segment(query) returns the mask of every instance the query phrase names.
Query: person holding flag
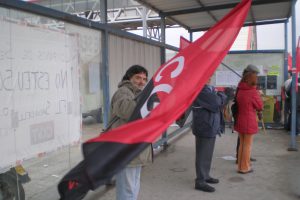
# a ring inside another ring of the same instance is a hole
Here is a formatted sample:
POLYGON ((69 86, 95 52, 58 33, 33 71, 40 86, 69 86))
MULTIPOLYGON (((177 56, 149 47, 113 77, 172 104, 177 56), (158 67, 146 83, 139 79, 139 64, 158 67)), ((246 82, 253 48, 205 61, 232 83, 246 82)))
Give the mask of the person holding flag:
POLYGON ((136 106, 128 122, 130 122, 101 134, 97 137, 91 139, 82 144, 83 160, 67 172, 58 183, 58 190, 61 200, 82 200, 89 190, 94 190, 103 185, 114 176, 124 169, 132 160, 138 156, 162 135, 162 134, 168 127, 172 123, 192 104, 208 79, 214 72, 228 52, 239 32, 249 12, 252 0, 243 0, 214 26, 209 29, 204 35, 189 45, 166 63, 160 66, 146 85, 138 99, 136 106))
MULTIPOLYGON (((139 65, 132 65, 126 72, 121 81, 118 85, 118 90, 114 94, 111 101, 110 116, 111 127, 112 129, 120 126, 128 122, 129 119, 136 106, 136 99, 137 97, 143 89, 147 81, 148 74, 147 70, 143 67, 139 65)), ((116 200, 135 200, 137 199, 140 187, 140 178, 141 170, 142 166, 152 162, 152 149, 151 145, 140 154, 134 159, 122 170, 116 175, 116 200)))
POLYGON ((222 92, 216 92, 215 88, 210 84, 212 78, 210 78, 197 97, 192 106, 193 114, 192 131, 195 136, 196 144, 196 172, 195 189, 200 190, 207 192, 214 192, 215 188, 207 184, 209 183, 216 184, 220 181, 210 176, 210 171, 213 153, 216 139, 216 135, 224 132, 225 128, 225 122, 221 111, 226 102, 226 95, 222 92))

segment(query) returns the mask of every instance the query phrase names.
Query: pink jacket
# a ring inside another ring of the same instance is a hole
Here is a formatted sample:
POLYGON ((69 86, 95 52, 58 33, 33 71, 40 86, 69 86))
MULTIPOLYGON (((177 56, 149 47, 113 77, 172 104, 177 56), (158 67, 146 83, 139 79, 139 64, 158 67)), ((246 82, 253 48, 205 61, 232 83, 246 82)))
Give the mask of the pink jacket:
POLYGON ((257 111, 261 111, 263 108, 263 103, 261 98, 255 86, 250 86, 244 82, 240 82, 238 86, 237 100, 238 104, 238 110, 237 121, 234 127, 234 129, 238 132, 242 134, 256 134, 258 131, 258 125, 256 115, 257 117, 257 111))

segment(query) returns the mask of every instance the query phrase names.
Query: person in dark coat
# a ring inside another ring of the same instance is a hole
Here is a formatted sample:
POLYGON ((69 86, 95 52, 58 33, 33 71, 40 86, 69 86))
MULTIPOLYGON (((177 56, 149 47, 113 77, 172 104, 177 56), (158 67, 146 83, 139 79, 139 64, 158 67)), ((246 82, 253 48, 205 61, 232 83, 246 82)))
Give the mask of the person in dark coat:
POLYGON ((196 146, 196 172, 195 189, 200 190, 207 192, 214 192, 215 188, 209 185, 208 183, 215 184, 219 182, 219 180, 211 177, 210 175, 210 171, 213 153, 216 139, 216 135, 224 132, 225 126, 223 115, 221 112, 221 110, 226 101, 226 95, 222 92, 216 92, 214 87, 211 85, 209 85, 210 81, 206 84, 193 103, 192 107, 193 115, 192 127, 192 131, 195 136, 196 146))
POLYGON ((291 125, 291 93, 292 73, 288 73, 288 79, 284 82, 283 89, 285 99, 284 108, 284 120, 285 118, 284 124, 284 128, 289 131, 290 131, 291 125))

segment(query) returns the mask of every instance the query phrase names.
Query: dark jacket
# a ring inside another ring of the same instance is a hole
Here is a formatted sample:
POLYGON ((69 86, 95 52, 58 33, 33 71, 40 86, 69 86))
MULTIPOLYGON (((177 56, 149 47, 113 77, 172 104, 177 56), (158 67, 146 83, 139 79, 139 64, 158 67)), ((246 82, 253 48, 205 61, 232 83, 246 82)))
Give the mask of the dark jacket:
POLYGON ((205 85, 195 100, 192 107, 193 112, 193 116, 192 129, 194 135, 198 137, 216 137, 216 133, 217 134, 223 133, 225 128, 225 124, 223 116, 221 110, 226 100, 226 95, 221 92, 216 92, 213 86, 205 85))

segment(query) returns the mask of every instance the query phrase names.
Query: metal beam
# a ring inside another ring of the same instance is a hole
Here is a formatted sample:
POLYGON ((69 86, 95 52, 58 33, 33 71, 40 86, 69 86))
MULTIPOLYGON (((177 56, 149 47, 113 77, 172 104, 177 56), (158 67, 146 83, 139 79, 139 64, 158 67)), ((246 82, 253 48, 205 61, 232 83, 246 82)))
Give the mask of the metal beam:
POLYGON ((253 9, 254 8, 250 7, 249 14, 251 18, 252 23, 256 23, 254 22, 256 21, 254 16, 253 9))
MULTIPOLYGON (((103 90, 103 97, 102 95, 103 101, 103 125, 106 130, 109 120, 110 97, 109 92, 109 66, 108 57, 109 57, 108 53, 109 53, 108 49, 109 45, 108 38, 108 33, 105 29, 103 32, 102 30, 101 41, 102 57, 102 61, 100 64, 100 77, 101 83, 103 90)), ((107 24, 107 0, 100 0, 100 11, 101 9, 100 15, 101 13, 100 22, 106 24, 107 24)))
POLYGON ((170 17, 167 18, 173 21, 179 25, 183 28, 187 29, 187 30, 191 28, 189 27, 177 20, 172 17, 168 16, 170 17))
POLYGON ((109 44, 108 40, 108 33, 105 29, 102 34, 101 37, 102 59, 102 63, 100 63, 100 78, 103 90, 103 122, 104 128, 108 128, 107 127, 109 120, 110 97, 109 92, 109 68, 108 57, 109 57, 108 53, 108 48, 109 44))
POLYGON ((189 31, 189 41, 192 42, 193 42, 193 32, 189 31))
POLYGON ((105 23, 106 25, 107 21, 107 0, 100 0, 100 16, 101 14, 100 18, 100 22, 102 23, 105 23))
MULTIPOLYGON (((144 22, 148 22, 147 27, 155 28, 156 27, 160 27, 161 20, 158 14, 151 10, 150 10, 144 6, 134 6, 136 7, 131 7, 107 9, 107 23, 111 24, 115 27, 126 30, 138 30, 144 27, 144 25, 143 27, 144 22), (144 15, 143 15, 145 7, 147 11, 144 15)), ((77 16, 91 20, 96 22, 101 21, 102 15, 102 7, 101 5, 101 10, 91 10, 83 12, 71 13, 76 15, 77 16)), ((167 19, 166 22, 166 27, 179 26, 175 22, 171 21, 171 19, 167 19)))
MULTIPOLYGON (((234 8, 239 2, 236 3, 222 4, 221 5, 207 6, 195 8, 185 9, 173 11, 165 12, 162 13, 167 17, 177 15, 188 14, 201 12, 205 12, 217 10, 221 10, 234 8)), ((252 6, 257 5, 268 4, 272 4, 286 2, 290 2, 290 0, 271 0, 273 1, 267 0, 253 0, 252 2, 252 6)), ((138 1, 142 3, 143 4, 145 4, 146 3, 140 0, 138 1)), ((159 10, 157 8, 155 9, 159 11, 157 12, 163 12, 159 10)))
POLYGON ((285 51, 281 49, 277 49, 273 50, 239 50, 229 51, 228 55, 229 54, 245 54, 254 53, 252 54, 256 53, 258 54, 269 53, 267 54, 274 53, 281 53, 281 54, 285 53, 285 51))
POLYGON ((147 37, 151 39, 153 39, 157 41, 161 41, 162 43, 161 39, 160 26, 158 27, 148 27, 147 32, 147 37))
POLYGON ((38 5, 16 0, 1 0, 0 2, 0 6, 8 8, 10 8, 27 12, 43 16, 50 18, 55 19, 74 24, 98 30, 106 31, 109 33, 111 33, 121 37, 126 37, 126 38, 142 42, 160 47, 164 47, 171 50, 176 51, 178 51, 178 48, 173 46, 156 41, 134 34, 115 28, 108 24, 103 24, 98 22, 94 22, 90 20, 75 16, 68 13, 62 12, 38 5))
MULTIPOLYGON (((211 13, 213 12, 207 11, 207 14, 216 22, 218 22, 218 19, 211 13)), ((205 7, 205 6, 200 0, 196 0, 201 7, 205 7)))
MULTIPOLYGON (((161 42, 165 43, 166 39, 165 41, 166 36, 165 31, 165 16, 161 15, 160 14, 161 18, 161 42)), ((166 61, 166 49, 163 47, 160 48, 161 65, 165 63, 166 61)), ((164 149, 167 148, 167 144, 168 138, 167 131, 165 131, 162 135, 161 139, 163 142, 163 147, 164 149)))
MULTIPOLYGON (((148 3, 141 0, 137 0, 135 1, 143 5, 144 5, 154 11, 158 13, 160 15, 158 16, 162 16, 166 17, 166 15, 157 8, 148 3)), ((170 16, 167 18, 173 21, 182 27, 186 29, 189 29, 189 27, 180 22, 173 18, 173 17, 170 16)))
POLYGON ((143 36, 146 37, 147 37, 147 31, 148 27, 147 20, 147 9, 148 8, 144 7, 142 9, 142 20, 143 32, 143 36))
MULTIPOLYGON (((161 42, 165 43, 166 41, 165 26, 165 17, 163 16, 161 16, 161 27, 160 25, 161 29, 161 42)), ((166 52, 165 47, 161 47, 161 64, 164 64, 166 60, 166 56, 165 54, 166 52)))
MULTIPOLYGON (((277 20, 271 20, 261 21, 253 23, 254 22, 248 22, 243 25, 244 27, 251 26, 266 25, 270 24, 285 23, 289 20, 287 19, 281 19, 277 20)), ((206 31, 210 28, 212 27, 204 27, 202 28, 196 28, 190 30, 193 32, 206 31)))

